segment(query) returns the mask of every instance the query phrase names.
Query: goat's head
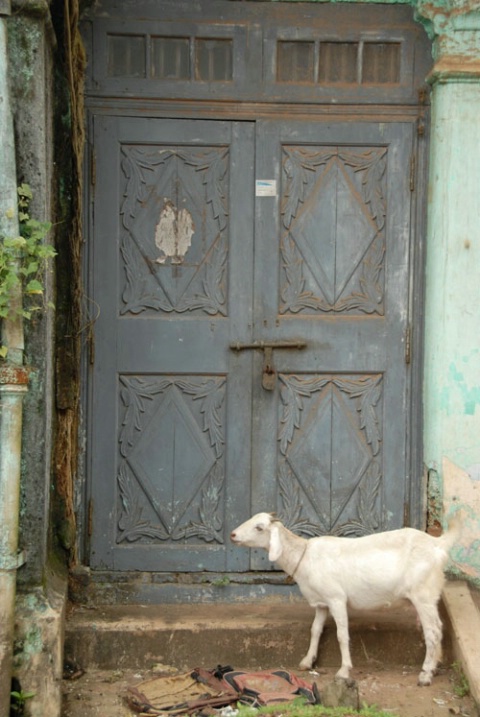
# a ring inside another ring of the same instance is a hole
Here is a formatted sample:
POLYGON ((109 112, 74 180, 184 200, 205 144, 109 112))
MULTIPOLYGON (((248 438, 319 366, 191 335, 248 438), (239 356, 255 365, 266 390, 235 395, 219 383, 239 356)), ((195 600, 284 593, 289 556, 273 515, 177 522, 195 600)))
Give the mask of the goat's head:
POLYGON ((262 548, 268 551, 270 561, 275 561, 280 557, 282 550, 279 534, 280 521, 276 518, 275 514, 269 513, 258 513, 235 529, 230 536, 233 543, 241 546, 253 548, 262 548))

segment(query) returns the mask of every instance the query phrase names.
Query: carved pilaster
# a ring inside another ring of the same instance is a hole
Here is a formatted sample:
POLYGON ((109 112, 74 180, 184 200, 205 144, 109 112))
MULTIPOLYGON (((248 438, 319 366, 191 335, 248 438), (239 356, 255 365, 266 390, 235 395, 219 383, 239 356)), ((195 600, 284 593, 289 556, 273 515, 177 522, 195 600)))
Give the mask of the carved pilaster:
POLYGON ((433 52, 435 63, 428 80, 432 83, 453 81, 460 82, 480 82, 480 6, 478 0, 452 0, 447 8, 442 0, 418 0, 416 11, 417 19, 425 26, 426 30, 433 42, 433 52))

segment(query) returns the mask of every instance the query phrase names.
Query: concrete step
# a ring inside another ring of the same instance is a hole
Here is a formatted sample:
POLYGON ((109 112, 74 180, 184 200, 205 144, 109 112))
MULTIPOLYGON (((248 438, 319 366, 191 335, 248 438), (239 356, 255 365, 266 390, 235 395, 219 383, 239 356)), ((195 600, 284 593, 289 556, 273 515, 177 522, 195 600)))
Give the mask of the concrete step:
POLYGON ((480 592, 463 581, 450 581, 446 585, 443 592, 443 603, 445 607, 449 628, 452 651, 454 659, 461 667, 470 687, 470 691, 480 714, 480 592))
MULTIPOLYGON (((158 663, 185 669, 201 666, 231 665, 235 668, 264 669, 277 668, 295 669, 307 651, 314 612, 305 602, 284 603, 258 602, 254 604, 174 604, 139 606, 102 606, 95 608, 72 607, 66 623, 65 658, 80 666, 103 669, 148 669, 158 663)), ((419 670, 424 658, 424 642, 414 609, 407 603, 399 607, 371 612, 350 613, 350 635, 352 659, 355 667, 394 666, 417 666, 419 670)), ((340 656, 334 623, 329 619, 321 640, 317 667, 340 667, 340 656)), ((451 630, 447 627, 444 638, 444 659, 451 662, 451 630)))

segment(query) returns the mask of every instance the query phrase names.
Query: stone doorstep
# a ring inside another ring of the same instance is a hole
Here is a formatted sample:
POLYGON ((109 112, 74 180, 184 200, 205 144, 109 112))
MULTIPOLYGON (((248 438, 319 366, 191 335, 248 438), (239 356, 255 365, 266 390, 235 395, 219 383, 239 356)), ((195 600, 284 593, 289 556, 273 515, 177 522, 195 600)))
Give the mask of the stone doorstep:
POLYGON ((450 634, 453 656, 456 661, 460 663, 469 683, 471 695, 480 709, 480 613, 467 583, 463 581, 452 581, 447 583, 444 589, 443 600, 450 626, 450 634))
MULTIPOLYGON (((305 603, 258 603, 252 604, 177 604, 173 605, 100 607, 96 609, 73 607, 66 618, 65 657, 92 671, 96 667, 113 670, 149 669, 160 662, 183 670, 198 666, 214 667, 218 664, 230 664, 236 668, 262 669, 277 668, 295 669, 306 651, 313 612, 305 603)), ((352 614, 350 620, 351 645, 354 668, 372 669, 405 666, 420 668, 424 654, 423 639, 413 610, 409 607, 360 615, 352 614)), ((444 590, 441 609, 444 626, 444 665, 459 662, 469 682, 472 697, 480 709, 480 614, 467 583, 463 581, 449 581, 444 590)), ((320 646, 319 668, 338 667, 340 658, 334 626, 330 620, 327 624, 320 646)))
MULTIPOLYGON (((67 619, 65 639, 65 658, 84 669, 148 669, 158 663, 170 665, 182 670, 198 666, 213 667, 219 664, 230 665, 235 668, 266 669, 273 667, 296 668, 307 650, 314 612, 305 602, 275 603, 269 602, 250 604, 174 604, 139 606, 100 606, 96 609, 73 606, 67 619)), ((352 659, 355 667, 421 666, 424 656, 424 642, 414 609, 408 603, 401 607, 365 613, 350 613, 350 630, 352 659)), ((329 619, 322 637, 317 664, 319 668, 340 666, 340 657, 334 623, 329 619)), ((444 663, 451 664, 453 658, 450 630, 447 626, 444 632, 444 663)), ((447 615, 443 615, 444 624, 449 622, 447 615)))

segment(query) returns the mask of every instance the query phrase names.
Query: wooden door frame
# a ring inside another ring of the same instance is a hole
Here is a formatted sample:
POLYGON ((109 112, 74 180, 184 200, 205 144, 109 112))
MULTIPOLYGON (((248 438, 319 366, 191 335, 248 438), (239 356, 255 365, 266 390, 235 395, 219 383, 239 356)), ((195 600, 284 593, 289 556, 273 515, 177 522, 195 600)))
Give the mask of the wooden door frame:
MULTIPOLYGON (((244 101, 240 103, 233 101, 212 102, 198 99, 194 102, 183 100, 166 100, 96 97, 86 95, 87 136, 91 138, 92 118, 99 114, 176 119, 204 119, 250 121, 278 118, 324 122, 359 122, 363 121, 386 122, 404 121, 411 122, 419 127, 416 158, 411 177, 414 194, 412 204, 412 225, 409 274, 409 336, 405 338, 409 345, 409 411, 406 441, 410 448, 410 476, 398 477, 408 481, 410 494, 405 506, 405 524, 420 528, 425 526, 425 479, 423 475, 422 428, 423 423, 422 402, 423 334, 423 308, 424 286, 426 203, 426 183, 428 166, 429 114, 424 95, 420 95, 418 104, 399 105, 346 105, 276 102, 270 103, 267 98, 261 102, 244 101)), ((79 516, 82 534, 81 557, 88 563, 88 489, 84 466, 89 461, 88 454, 83 462, 84 498, 79 516)), ((85 177, 95 180, 95 161, 94 148, 88 143, 85 158, 85 177)), ((83 363, 83 406, 89 407, 89 360, 86 351, 83 363)), ((91 236, 93 218, 91 202, 87 199, 85 206, 85 233, 91 236)), ((87 241, 85 253, 85 285, 89 295, 91 287, 89 243, 87 241)), ((86 195, 90 198, 91 187, 86 182, 86 195)), ((88 424, 84 435, 88 436, 88 424)))
MULTIPOLYGON (((422 528, 425 520, 423 498, 425 492, 423 478, 421 478, 422 444, 421 436, 422 414, 421 394, 423 355, 423 304, 424 282, 424 242, 418 239, 424 236, 424 205, 427 170, 427 157, 428 137, 424 134, 418 141, 417 163, 412 181, 415 185, 414 189, 412 227, 410 254, 411 260, 409 269, 410 279, 409 314, 410 336, 405 340, 409 342, 410 381, 410 414, 407 418, 407 443, 410 447, 410 476, 405 478, 410 488, 410 497, 405 506, 405 524, 422 528)), ((258 113, 256 106, 236 108, 234 113, 231 108, 222 106, 222 112, 217 112, 214 119, 244 120, 253 121, 260 116, 278 120, 280 107, 262 107, 258 113)), ((417 124, 420 110, 425 117, 425 108, 409 108, 406 112, 368 113, 369 121, 384 122, 404 120, 417 124)), ((356 121, 352 116, 337 112, 333 116, 331 111, 325 112, 325 107, 311 108, 301 118, 321 122, 356 121)), ((176 103, 163 103, 148 115, 160 118, 187 118, 184 111, 179 112, 176 103)), ((117 104, 107 113, 115 115, 146 116, 134 110, 131 102, 123 106, 117 104)), ((199 112, 196 107, 190 111, 189 119, 213 119, 210 111, 199 112)), ((86 159, 86 176, 90 176, 94 170, 91 153, 86 159)), ((86 218, 86 231, 91 234, 93 217, 89 214, 86 218)), ((282 106, 282 117, 298 120, 297 113, 293 116, 282 106)), ((89 106, 89 128, 91 128, 91 118, 97 113, 96 108, 89 106)), ((91 278, 87 268, 86 279, 89 283, 91 278)), ((89 253, 87 244, 86 259, 88 263, 89 253)), ((105 105, 99 114, 105 114, 105 105)), ((85 361, 85 371, 89 366, 85 361)), ((88 208, 92 203, 86 202, 88 208)))

